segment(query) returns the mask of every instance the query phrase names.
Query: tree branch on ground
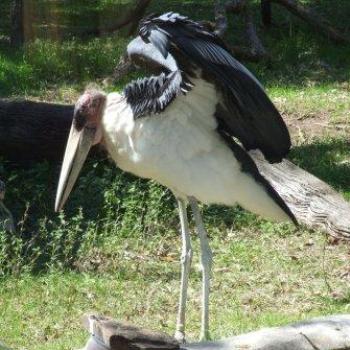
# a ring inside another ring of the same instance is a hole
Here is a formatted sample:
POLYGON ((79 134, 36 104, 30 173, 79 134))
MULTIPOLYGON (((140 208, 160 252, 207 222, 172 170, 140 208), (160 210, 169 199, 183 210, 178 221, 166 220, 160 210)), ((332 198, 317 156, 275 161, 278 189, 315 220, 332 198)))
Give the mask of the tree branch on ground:
POLYGON ((250 6, 245 6, 243 10, 244 19, 245 23, 245 30, 248 42, 250 54, 258 60, 260 59, 264 59, 268 57, 268 54, 258 35, 257 36, 256 28, 251 11, 249 7, 250 6))
POLYGON ((271 1, 284 7, 290 12, 296 16, 300 18, 315 28, 316 30, 332 40, 338 43, 350 43, 350 39, 331 26, 324 18, 319 15, 313 10, 303 5, 299 1, 293 0, 271 0, 271 1))
MULTIPOLYGON (((228 27, 227 13, 232 13, 238 15, 242 14, 244 16, 245 26, 245 33, 247 41, 247 47, 233 46, 230 47, 231 51, 238 59, 255 62, 268 57, 268 54, 265 48, 257 34, 256 29, 251 12, 246 0, 231 0, 225 3, 225 6, 220 0, 216 0, 214 11, 215 13, 215 24, 214 31, 218 36, 223 37, 227 31, 228 27)), ((209 29, 211 25, 207 23, 209 29)))
POLYGON ((152 350, 156 349, 169 350, 200 350, 217 349, 215 350, 240 349, 252 350, 263 349, 306 350, 314 349, 321 350, 343 350, 350 349, 350 339, 345 335, 349 334, 350 328, 350 315, 334 315, 316 318, 279 327, 266 328, 216 341, 193 343, 180 344, 172 337, 165 333, 150 330, 119 321, 100 315, 91 314, 84 317, 84 327, 90 332, 90 337, 86 345, 83 350, 95 348, 93 349, 107 348, 111 350, 152 350))
MULTIPOLYGON (((247 39, 247 43, 246 47, 238 46, 231 46, 230 48, 234 54, 238 59, 255 62, 260 60, 269 58, 268 52, 264 46, 257 33, 256 27, 250 6, 248 0, 230 0, 225 2, 222 0, 216 0, 214 8, 215 18, 215 23, 205 21, 204 23, 209 30, 213 30, 218 36, 223 37, 229 29, 227 14, 235 14, 243 17, 245 25, 245 34, 247 39)), ((349 43, 350 39, 331 26, 326 20, 311 9, 303 5, 299 2, 295 0, 261 0, 260 5, 262 21, 263 25, 268 29, 272 23, 272 15, 271 4, 275 3, 283 7, 293 14, 310 24, 319 32, 336 42, 341 43, 349 43)))

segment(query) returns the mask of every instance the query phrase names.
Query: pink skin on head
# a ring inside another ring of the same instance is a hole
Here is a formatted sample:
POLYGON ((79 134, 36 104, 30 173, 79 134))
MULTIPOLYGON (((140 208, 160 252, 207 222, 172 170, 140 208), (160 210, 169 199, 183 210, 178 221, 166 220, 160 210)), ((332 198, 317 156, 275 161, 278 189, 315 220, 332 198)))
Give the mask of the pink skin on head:
POLYGON ((102 131, 100 126, 105 102, 106 98, 104 94, 100 92, 96 91, 86 91, 79 99, 76 104, 77 108, 80 112, 82 114, 86 117, 86 121, 84 127, 93 128, 97 129, 96 130, 95 136, 93 144, 94 146, 102 141, 102 131))

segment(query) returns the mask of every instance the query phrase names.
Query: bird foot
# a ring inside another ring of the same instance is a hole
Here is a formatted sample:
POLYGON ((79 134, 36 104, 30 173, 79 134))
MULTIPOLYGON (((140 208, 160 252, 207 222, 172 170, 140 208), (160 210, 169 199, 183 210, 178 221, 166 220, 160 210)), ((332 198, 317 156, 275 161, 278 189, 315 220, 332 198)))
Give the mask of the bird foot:
POLYGON ((174 338, 181 344, 185 344, 186 342, 185 335, 186 334, 182 331, 177 330, 175 333, 174 338))

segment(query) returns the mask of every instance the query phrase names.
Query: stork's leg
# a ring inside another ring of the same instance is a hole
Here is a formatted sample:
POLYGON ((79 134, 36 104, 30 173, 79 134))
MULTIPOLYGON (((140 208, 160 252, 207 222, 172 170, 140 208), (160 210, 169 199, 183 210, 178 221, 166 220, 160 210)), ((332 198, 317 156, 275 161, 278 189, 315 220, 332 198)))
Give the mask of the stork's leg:
POLYGON ((190 240, 188 220, 187 213, 186 204, 184 200, 178 198, 178 203, 179 213, 181 225, 182 245, 181 264, 181 279, 180 294, 179 307, 176 328, 175 338, 182 343, 186 342, 185 341, 185 323, 186 303, 187 297, 188 281, 192 257, 192 249, 190 240))
POLYGON ((201 333, 200 340, 207 340, 209 337, 209 301, 210 283, 210 279, 212 263, 212 252, 209 243, 207 234, 196 199, 191 196, 189 199, 192 210, 194 217, 197 230, 200 240, 201 256, 202 278, 202 314, 201 333))

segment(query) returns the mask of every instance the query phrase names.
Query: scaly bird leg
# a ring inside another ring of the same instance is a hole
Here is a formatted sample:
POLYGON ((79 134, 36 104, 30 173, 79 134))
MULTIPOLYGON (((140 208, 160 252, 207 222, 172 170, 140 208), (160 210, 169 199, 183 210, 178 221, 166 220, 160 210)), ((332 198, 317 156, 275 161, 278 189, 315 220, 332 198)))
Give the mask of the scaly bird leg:
POLYGON ((189 229, 186 205, 185 201, 181 199, 178 199, 178 203, 179 213, 181 225, 182 245, 181 264, 181 278, 180 295, 178 315, 177 320, 175 337, 179 342, 184 343, 185 341, 185 323, 186 303, 187 297, 188 281, 192 257, 192 249, 190 240, 189 229))
POLYGON ((197 201, 194 197, 189 197, 189 201, 191 206, 194 217, 197 230, 200 239, 201 257, 202 279, 202 316, 201 331, 200 340, 209 340, 209 303, 210 283, 210 279, 212 263, 212 252, 209 243, 207 234, 198 205, 197 201))

